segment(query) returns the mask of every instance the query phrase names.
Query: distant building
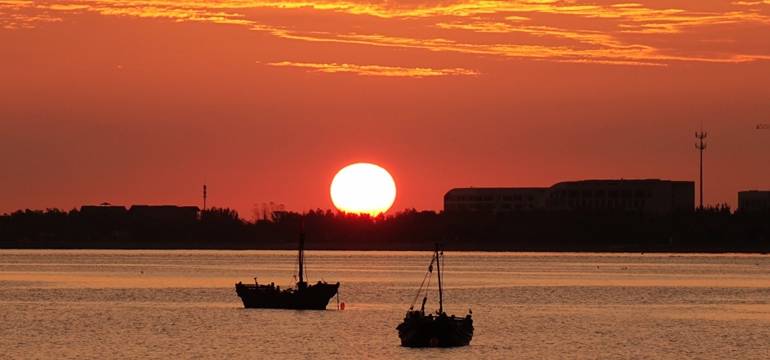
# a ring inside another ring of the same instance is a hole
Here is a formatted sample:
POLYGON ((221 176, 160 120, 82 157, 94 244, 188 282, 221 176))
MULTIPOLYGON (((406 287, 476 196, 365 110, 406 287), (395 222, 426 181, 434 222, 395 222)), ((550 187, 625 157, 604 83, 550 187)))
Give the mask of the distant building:
POLYGON ((112 219, 124 217, 127 213, 127 209, 123 206, 118 206, 106 204, 102 205, 87 205, 81 206, 80 211, 80 215, 87 218, 92 218, 96 219, 103 218, 108 218, 112 219))
POLYGON ((546 207, 550 210, 571 210, 637 212, 651 214, 668 214, 693 211, 695 202, 694 189, 694 182, 684 181, 673 181, 652 179, 644 180, 589 180, 558 183, 549 189, 546 207))
POLYGON ((182 223, 189 223, 197 221, 200 209, 195 206, 154 205, 132 205, 128 211, 129 215, 135 219, 140 219, 146 221, 151 221, 159 223, 173 223, 177 224, 182 223))
POLYGON ((636 212, 650 214, 667 214, 693 211, 695 199, 694 192, 694 182, 686 181, 673 181, 653 179, 643 180, 590 180, 563 182, 554 185, 549 188, 462 188, 450 190, 444 197, 444 210, 448 212, 491 212, 495 213, 523 211, 582 211, 605 212, 636 212))
POLYGON ((770 191, 763 191, 753 190, 751 191, 742 191, 738 193, 738 211, 745 213, 765 213, 770 212, 770 191))
POLYGON ((449 191, 444 197, 444 210, 448 212, 499 212, 530 211, 543 208, 545 196, 547 188, 457 188, 449 191))

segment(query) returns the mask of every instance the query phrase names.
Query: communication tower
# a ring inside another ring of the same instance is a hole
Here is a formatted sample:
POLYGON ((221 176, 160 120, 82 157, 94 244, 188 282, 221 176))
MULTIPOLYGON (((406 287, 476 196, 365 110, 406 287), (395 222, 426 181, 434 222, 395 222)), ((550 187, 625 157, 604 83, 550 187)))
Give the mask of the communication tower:
POLYGON ((708 135, 708 133, 702 130, 700 132, 696 132, 695 136, 698 141, 694 146, 699 150, 700 160, 700 177, 699 186, 700 200, 700 204, 699 208, 702 210, 704 208, 703 185, 703 155, 704 151, 707 147, 707 143, 705 141, 708 135))

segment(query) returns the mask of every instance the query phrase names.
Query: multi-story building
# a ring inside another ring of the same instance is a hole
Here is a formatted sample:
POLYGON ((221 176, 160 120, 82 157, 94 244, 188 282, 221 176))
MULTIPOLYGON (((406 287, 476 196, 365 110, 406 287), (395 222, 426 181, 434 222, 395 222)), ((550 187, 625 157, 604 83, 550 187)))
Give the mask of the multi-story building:
POLYGON ((490 212, 494 213, 524 211, 582 211, 605 212, 636 212, 650 214, 667 214, 694 211, 694 182, 646 179, 644 180, 590 180, 563 182, 554 185, 549 188, 460 188, 451 190, 444 196, 444 210, 448 212, 490 212))
POLYGON ((638 212, 650 214, 667 214, 693 211, 695 199, 694 192, 694 182, 684 181, 673 181, 653 179, 643 180, 589 180, 558 183, 549 189, 546 204, 547 210, 572 210, 630 212, 638 212))
POLYGON ((751 191, 742 191, 738 193, 738 211, 744 213, 765 213, 770 212, 770 191, 763 191, 753 190, 751 191))

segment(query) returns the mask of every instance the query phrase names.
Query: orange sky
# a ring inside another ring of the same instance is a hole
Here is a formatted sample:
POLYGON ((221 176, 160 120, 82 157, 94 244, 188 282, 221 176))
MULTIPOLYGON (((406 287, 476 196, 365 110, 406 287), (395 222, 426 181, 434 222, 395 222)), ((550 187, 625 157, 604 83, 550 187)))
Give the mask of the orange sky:
POLYGON ((735 202, 738 189, 770 188, 770 131, 754 131, 756 123, 770 123, 770 0, 720 1, 687 0, 669 1, 421 1, 0 1, 0 213, 22 208, 72 207, 106 201, 117 204, 150 203, 200 204, 200 186, 209 183, 209 205, 233 207, 250 219, 252 204, 274 201, 292 210, 332 207, 327 188, 336 170, 351 162, 366 161, 381 164, 394 175, 399 190, 395 208, 441 209, 443 192, 458 186, 547 186, 562 180, 590 178, 644 178, 697 179, 697 158, 693 133, 702 123, 711 132, 706 157, 706 203, 735 202))

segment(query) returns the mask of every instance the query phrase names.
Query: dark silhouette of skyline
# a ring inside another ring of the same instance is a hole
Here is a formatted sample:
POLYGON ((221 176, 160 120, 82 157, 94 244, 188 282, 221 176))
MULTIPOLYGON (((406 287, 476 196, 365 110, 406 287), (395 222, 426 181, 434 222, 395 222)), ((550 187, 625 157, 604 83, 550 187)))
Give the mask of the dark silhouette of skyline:
POLYGON ((18 211, 0 216, 0 248, 148 248, 231 249, 295 249, 297 229, 302 222, 309 237, 313 239, 308 245, 309 249, 390 250, 428 250, 438 241, 451 250, 560 251, 728 252, 732 251, 765 252, 770 250, 770 211, 758 212, 732 211, 726 204, 686 213, 659 215, 633 211, 620 212, 601 210, 512 212, 508 213, 476 212, 442 212, 409 210, 386 216, 354 215, 319 209, 302 213, 282 211, 274 212, 269 219, 243 220, 233 209, 215 208, 199 211, 192 207, 134 207, 124 210, 111 206, 102 207, 100 213, 90 206, 65 212, 57 209, 18 211))

